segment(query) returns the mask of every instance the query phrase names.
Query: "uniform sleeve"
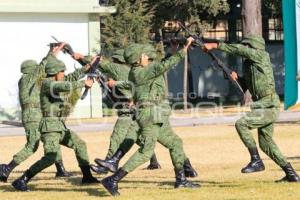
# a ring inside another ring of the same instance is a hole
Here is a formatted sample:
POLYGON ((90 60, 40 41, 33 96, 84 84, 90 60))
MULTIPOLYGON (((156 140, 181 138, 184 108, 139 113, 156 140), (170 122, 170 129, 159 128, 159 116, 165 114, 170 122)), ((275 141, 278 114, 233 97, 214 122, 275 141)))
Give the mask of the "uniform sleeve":
POLYGON ((81 88, 85 86, 85 82, 83 80, 81 81, 76 81, 72 82, 66 81, 55 81, 51 82, 50 89, 51 91, 55 93, 64 92, 68 92, 74 89, 81 88))
POLYGON ((255 60, 260 58, 260 53, 256 50, 252 48, 246 47, 245 45, 239 44, 233 44, 219 43, 219 45, 218 49, 230 54, 234 54, 251 60, 255 60))
POLYGON ((144 69, 142 73, 143 73, 144 80, 149 80, 159 76, 163 74, 171 68, 175 66, 185 57, 185 54, 182 49, 181 51, 170 57, 164 61, 158 64, 155 64, 151 65, 147 68, 144 69))
POLYGON ((115 80, 120 81, 126 80, 128 76, 129 70, 130 69, 126 69, 125 66, 119 65, 120 64, 115 64, 107 60, 105 60, 101 62, 101 65, 99 69, 101 72, 107 75, 115 80))
POLYGON ((88 70, 85 69, 85 67, 82 67, 75 70, 75 71, 65 76, 64 79, 66 81, 76 81, 82 78, 86 75, 87 72, 88 74, 88 70))

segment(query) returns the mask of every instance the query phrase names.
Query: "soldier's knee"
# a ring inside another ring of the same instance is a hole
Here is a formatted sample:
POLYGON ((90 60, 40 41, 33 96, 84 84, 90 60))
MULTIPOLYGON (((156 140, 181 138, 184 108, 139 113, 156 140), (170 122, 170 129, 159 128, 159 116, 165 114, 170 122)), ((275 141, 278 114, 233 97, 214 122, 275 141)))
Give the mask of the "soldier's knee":
POLYGON ((78 142, 77 140, 77 146, 76 144, 77 148, 78 149, 86 149, 87 148, 86 144, 83 140, 79 140, 78 142))
POLYGON ((45 154, 45 158, 46 162, 50 165, 54 163, 56 161, 57 153, 58 152, 49 152, 45 154))
POLYGON ((247 125, 244 119, 240 119, 236 121, 235 126, 236 130, 240 133, 240 131, 247 127, 247 125))

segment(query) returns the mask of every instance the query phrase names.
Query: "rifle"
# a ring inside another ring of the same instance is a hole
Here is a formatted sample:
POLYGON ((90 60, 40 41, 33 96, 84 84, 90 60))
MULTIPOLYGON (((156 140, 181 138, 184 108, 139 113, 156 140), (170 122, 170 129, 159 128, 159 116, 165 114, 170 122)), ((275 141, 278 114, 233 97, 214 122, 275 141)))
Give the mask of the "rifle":
MULTIPOLYGON (((106 94, 109 101, 114 102, 112 92, 105 82, 107 81, 107 79, 104 74, 101 73, 97 68, 97 67, 100 63, 100 58, 102 54, 101 52, 100 54, 96 55, 100 57, 96 59, 96 60, 91 67, 89 71, 88 78, 94 79, 94 77, 99 84, 100 84, 100 88, 101 88, 106 92, 103 94, 106 94)), ((63 53, 66 53, 72 56, 74 53, 74 52, 71 46, 67 43, 62 49, 63 53)), ((53 48, 57 46, 60 46, 62 42, 55 38, 57 37, 52 36, 52 38, 57 42, 55 43, 51 43, 49 44, 50 48, 53 48)), ((81 101, 82 100, 87 96, 89 88, 86 87, 81 97, 81 101)), ((80 59, 76 60, 83 66, 87 65, 88 63, 84 60, 80 59)))
MULTIPOLYGON (((107 79, 105 75, 100 72, 97 68, 97 67, 100 63, 100 57, 98 57, 94 63, 92 65, 89 73, 88 78, 92 79, 96 79, 96 80, 99 84, 101 89, 105 91, 105 93, 103 95, 105 94, 107 98, 108 98, 110 102, 114 102, 112 92, 110 88, 109 88, 105 82, 107 81, 107 79)), ((86 87, 81 97, 81 101, 82 100, 87 96, 89 88, 86 87)))
MULTIPOLYGON (((213 65, 215 66, 216 65, 220 68, 221 68, 224 73, 232 82, 239 90, 243 95, 244 93, 244 92, 240 84, 237 80, 234 80, 231 76, 232 70, 227 67, 213 52, 209 51, 206 53, 211 57, 213 61, 213 65)), ((180 22, 178 22, 179 26, 186 32, 190 35, 189 36, 193 37, 195 41, 194 42, 196 45, 203 49, 205 49, 205 47, 204 42, 202 37, 199 37, 191 32, 191 31, 180 22)))

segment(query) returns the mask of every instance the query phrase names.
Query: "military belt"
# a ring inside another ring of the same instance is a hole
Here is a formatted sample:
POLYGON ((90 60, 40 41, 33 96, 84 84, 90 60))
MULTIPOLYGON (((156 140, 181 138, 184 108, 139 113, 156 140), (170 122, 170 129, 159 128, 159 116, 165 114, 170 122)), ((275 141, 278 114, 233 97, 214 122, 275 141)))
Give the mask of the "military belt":
POLYGON ((26 103, 21 105, 22 109, 38 108, 40 108, 40 104, 38 103, 26 103))
POLYGON ((62 111, 57 111, 59 112, 43 112, 43 117, 62 117, 62 111))

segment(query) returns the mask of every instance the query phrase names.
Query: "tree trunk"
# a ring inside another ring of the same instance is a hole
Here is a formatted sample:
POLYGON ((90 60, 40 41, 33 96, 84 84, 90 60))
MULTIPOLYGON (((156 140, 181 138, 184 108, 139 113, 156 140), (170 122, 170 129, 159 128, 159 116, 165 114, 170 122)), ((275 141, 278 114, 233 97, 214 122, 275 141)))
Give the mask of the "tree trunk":
POLYGON ((244 37, 250 34, 253 34, 262 35, 262 25, 261 6, 261 0, 242 0, 242 23, 243 35, 244 37))

